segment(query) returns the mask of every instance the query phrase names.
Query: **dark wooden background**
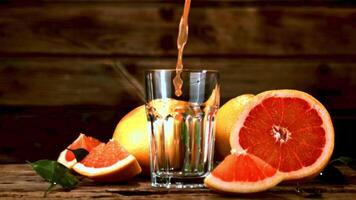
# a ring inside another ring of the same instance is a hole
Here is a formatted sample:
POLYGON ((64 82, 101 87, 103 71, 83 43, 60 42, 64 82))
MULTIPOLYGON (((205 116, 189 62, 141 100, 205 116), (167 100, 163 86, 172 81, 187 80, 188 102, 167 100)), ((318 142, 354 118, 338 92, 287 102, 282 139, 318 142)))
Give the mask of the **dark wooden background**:
MULTIPOLYGON (((111 137, 116 124, 123 115, 143 102, 135 81, 143 85, 143 70, 151 68, 174 68, 176 60, 176 41, 178 24, 184 2, 175 0, 42 0, 1 1, 0 6, 0 163, 11 163, 44 158, 55 159, 60 151, 76 138, 80 131, 107 141, 111 137), (134 81, 127 81, 127 77, 134 81)), ((355 157, 356 129, 356 9, 356 1, 320 0, 286 0, 282 1, 264 0, 192 0, 189 40, 185 52, 184 61, 186 68, 200 68, 217 69, 221 72, 222 92, 222 103, 238 95, 245 93, 257 93, 265 90, 287 88, 303 90, 313 95, 323 103, 331 113, 336 132, 336 147, 334 156, 346 155, 355 157)))

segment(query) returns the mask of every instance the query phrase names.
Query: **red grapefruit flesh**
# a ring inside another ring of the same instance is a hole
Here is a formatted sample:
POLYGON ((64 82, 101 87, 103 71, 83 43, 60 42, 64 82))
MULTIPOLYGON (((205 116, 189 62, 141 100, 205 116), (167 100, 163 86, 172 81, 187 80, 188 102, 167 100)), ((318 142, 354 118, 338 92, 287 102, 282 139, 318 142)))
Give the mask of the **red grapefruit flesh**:
POLYGON ((112 140, 105 144, 101 144, 96 147, 80 162, 74 165, 73 168, 76 172, 82 175, 90 178, 96 181, 103 182, 111 182, 124 181, 128 180, 141 172, 142 170, 135 157, 128 153, 117 141, 112 140))
POLYGON ((283 180, 289 180, 300 179, 313 176, 317 174, 325 167, 331 156, 334 145, 334 131, 330 116, 322 104, 313 97, 303 92, 294 90, 275 90, 261 93, 255 96, 253 100, 248 104, 232 130, 230 138, 230 142, 232 149, 232 155, 224 160, 204 181, 207 186, 220 191, 241 193, 261 191, 272 187, 283 180), (258 160, 258 162, 242 161, 246 157, 252 158, 253 161, 258 160), (276 170, 275 174, 268 176, 271 168, 276 170), (241 173, 235 172, 231 175, 231 169, 241 170, 241 173), (265 177, 258 175, 262 173, 266 175, 265 177), (235 167, 238 165, 244 165, 244 167, 235 167), (259 180, 253 177, 263 177, 259 180), (228 180, 225 176, 232 176, 228 180), (221 170, 226 168, 230 170, 221 170), (220 169, 220 172, 215 171, 220 169))
POLYGON ((251 154, 245 154, 232 154, 227 156, 214 170, 205 180, 205 184, 209 187, 215 190, 228 192, 231 193, 249 193, 262 191, 266 189, 270 188, 278 184, 283 178, 277 173, 277 170, 259 158, 251 154))
POLYGON ((69 150, 67 149, 71 149, 73 150, 81 148, 85 149, 89 152, 95 147, 102 143, 98 140, 92 137, 86 135, 82 133, 80 133, 77 139, 70 145, 64 150, 61 152, 59 156, 57 161, 69 168, 72 168, 77 162, 73 153, 69 150))

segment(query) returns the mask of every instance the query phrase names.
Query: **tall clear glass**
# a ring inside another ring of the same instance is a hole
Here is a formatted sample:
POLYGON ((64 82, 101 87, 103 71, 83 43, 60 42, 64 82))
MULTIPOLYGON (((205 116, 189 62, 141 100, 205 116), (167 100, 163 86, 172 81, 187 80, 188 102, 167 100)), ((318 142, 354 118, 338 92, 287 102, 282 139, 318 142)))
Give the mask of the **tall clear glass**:
POLYGON ((214 148, 214 141, 216 114, 219 107, 220 95, 219 75, 217 71, 209 70, 183 70, 181 73, 181 78, 183 82, 182 89, 182 95, 176 97, 173 82, 176 75, 176 70, 153 70, 145 72, 146 96, 146 110, 149 128, 150 142, 151 181, 152 187, 178 188, 195 188, 204 187, 203 180, 212 169, 214 148))

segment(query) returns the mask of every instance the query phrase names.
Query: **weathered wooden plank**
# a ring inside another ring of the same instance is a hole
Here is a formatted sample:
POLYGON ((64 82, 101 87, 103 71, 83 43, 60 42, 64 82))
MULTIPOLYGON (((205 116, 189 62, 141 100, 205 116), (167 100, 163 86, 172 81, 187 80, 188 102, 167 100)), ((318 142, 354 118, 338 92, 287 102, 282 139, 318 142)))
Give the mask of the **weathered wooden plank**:
MULTIPOLYGON (((332 4, 337 5, 353 4, 356 3, 352 0, 310 0, 306 1, 300 0, 195 0, 191 3, 192 6, 201 5, 206 5, 206 4, 210 5, 212 4, 217 5, 221 5, 226 6, 227 4, 240 5, 248 5, 252 4, 261 5, 271 4, 276 5, 276 4, 281 5, 281 4, 286 5, 328 5, 332 4)), ((16 4, 23 3, 29 4, 44 3, 61 3, 65 2, 72 3, 125 3, 130 4, 134 3, 147 4, 151 4, 156 3, 160 4, 164 3, 171 4, 177 4, 182 5, 184 2, 184 0, 136 0, 132 1, 128 0, 8 0, 1 3, 18 3, 16 4)))
MULTIPOLYGON (((127 107, 133 105, 137 105, 144 102, 142 95, 137 88, 143 89, 144 70, 152 68, 174 68, 175 59, 165 58, 150 59, 142 58, 85 59, 75 58, 5 58, 0 60, 0 105, 9 106, 21 105, 38 106, 49 105, 53 106, 64 105, 94 105, 127 107), (136 79, 139 84, 133 84, 127 81, 121 72, 116 70, 115 66, 120 67, 130 75, 129 79, 136 79)), ((258 93, 265 90, 287 88, 303 90, 310 93, 320 100, 330 110, 351 109, 356 109, 356 63, 352 60, 312 60, 290 59, 251 59, 211 58, 201 59, 189 58, 185 60, 187 68, 197 68, 216 69, 220 71, 222 88, 221 93, 223 102, 238 95, 245 93, 258 93)))
POLYGON ((138 95, 132 86, 125 81, 123 75, 115 73, 113 61, 107 60, 95 60, 69 59, 4 59, 0 65, 0 104, 13 104, 11 105, 21 104, 25 105, 30 102, 35 105, 47 105, 82 104, 121 105, 123 100, 127 103, 130 103, 130 99, 139 99, 138 95))
MULTIPOLYGON (((187 199, 231 199, 231 196, 226 196, 214 193, 208 189, 187 189, 183 190, 175 189, 155 189, 150 187, 148 178, 137 178, 127 183, 115 184, 98 184, 85 180, 80 186, 69 192, 64 191, 58 188, 49 194, 47 198, 50 199, 77 198, 85 198, 112 199, 116 198, 125 199, 187 199)), ((43 191, 47 188, 47 184, 32 171, 28 165, 0 165, 0 175, 5 178, 0 180, 0 198, 22 198, 31 199, 43 197, 43 191)), ((311 181, 299 184, 300 187, 306 190, 320 190, 323 199, 354 199, 356 196, 355 173, 356 172, 344 167, 340 169, 346 176, 350 182, 344 185, 331 185, 315 181, 311 181)), ((282 184, 265 192, 244 196, 238 195, 237 198, 248 199, 289 199, 291 200, 303 198, 295 192, 296 184, 282 184)))
MULTIPOLYGON (((176 56, 176 39, 178 24, 181 13, 181 6, 174 4, 159 4, 152 6, 133 3, 79 4, 60 4, 44 3, 39 6, 20 6, 4 5, 0 6, 0 54, 8 56, 14 55, 74 55, 135 55, 176 56)), ((262 7, 254 6, 243 7, 235 6, 208 6, 206 7, 194 7, 191 12, 189 41, 186 50, 186 55, 225 55, 238 56, 255 55, 271 56, 290 55, 319 55, 323 56, 338 55, 354 56, 356 51, 356 7, 295 6, 266 6, 262 7)))

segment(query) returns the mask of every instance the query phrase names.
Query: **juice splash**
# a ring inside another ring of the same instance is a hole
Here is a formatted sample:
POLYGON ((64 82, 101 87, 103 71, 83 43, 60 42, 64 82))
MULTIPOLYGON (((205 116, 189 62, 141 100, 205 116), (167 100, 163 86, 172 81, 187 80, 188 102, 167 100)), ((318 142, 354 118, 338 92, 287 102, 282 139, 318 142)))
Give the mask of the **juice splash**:
POLYGON ((178 55, 176 67, 176 75, 174 79, 173 78, 173 82, 175 89, 175 95, 177 96, 181 96, 182 94, 181 87, 182 89, 183 82, 181 78, 181 72, 183 68, 183 60, 182 62, 183 57, 183 53, 184 47, 187 42, 188 38, 188 18, 190 9, 190 5, 191 1, 190 0, 186 0, 185 3, 183 13, 180 21, 177 42, 178 55))

